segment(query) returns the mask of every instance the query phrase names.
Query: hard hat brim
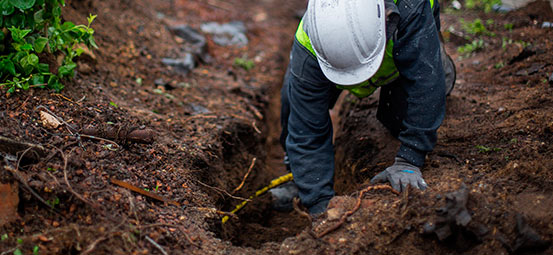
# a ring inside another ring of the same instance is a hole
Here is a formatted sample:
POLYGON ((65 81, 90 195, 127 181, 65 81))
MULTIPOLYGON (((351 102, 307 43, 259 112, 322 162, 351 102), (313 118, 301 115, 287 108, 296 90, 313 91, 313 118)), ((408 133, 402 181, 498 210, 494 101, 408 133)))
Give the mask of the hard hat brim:
POLYGON ((382 64, 385 52, 385 44, 378 54, 372 59, 366 63, 354 68, 350 68, 346 70, 343 70, 334 68, 323 60, 317 57, 319 64, 324 75, 332 82, 339 85, 349 86, 350 85, 356 85, 366 81, 374 75, 375 75, 378 70, 382 64))

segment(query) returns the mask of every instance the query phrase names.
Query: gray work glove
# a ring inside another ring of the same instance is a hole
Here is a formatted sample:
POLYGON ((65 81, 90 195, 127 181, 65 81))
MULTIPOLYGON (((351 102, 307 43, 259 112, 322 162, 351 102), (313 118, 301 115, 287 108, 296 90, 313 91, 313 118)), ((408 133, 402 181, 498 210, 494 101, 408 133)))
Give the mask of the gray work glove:
POLYGON ((384 182, 389 181, 393 189, 394 189, 400 192, 407 189, 407 185, 410 185, 421 190, 425 190, 427 187, 427 185, 423 178, 419 167, 413 165, 408 162, 404 159, 400 157, 396 157, 394 164, 371 179, 371 183, 384 182))

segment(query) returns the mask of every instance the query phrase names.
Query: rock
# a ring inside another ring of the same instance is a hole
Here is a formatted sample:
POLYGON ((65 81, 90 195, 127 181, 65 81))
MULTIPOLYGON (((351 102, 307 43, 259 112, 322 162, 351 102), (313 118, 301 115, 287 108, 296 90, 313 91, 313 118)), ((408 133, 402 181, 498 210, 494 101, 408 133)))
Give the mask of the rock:
POLYGON ((549 76, 548 81, 551 86, 552 84, 553 86, 553 73, 549 76))
POLYGON ((546 66, 545 64, 537 63, 533 63, 529 68, 519 71, 514 75, 519 76, 526 76, 534 74, 538 72, 544 67, 546 66))
POLYGON ((161 63, 174 67, 176 71, 182 74, 186 74, 195 67, 195 62, 193 57, 191 53, 186 53, 184 57, 179 59, 163 58, 161 63))
POLYGON ((0 227, 8 223, 12 222, 18 218, 17 210, 19 202, 18 186, 17 183, 10 184, 10 183, 6 184, 0 183, 0 227))
POLYGON ((246 28, 243 22, 239 21, 233 21, 225 24, 221 24, 214 22, 205 23, 201 25, 202 32, 206 33, 213 34, 213 41, 217 44, 223 46, 229 46, 233 45, 238 46, 246 46, 249 42, 245 34, 246 32, 246 28))
POLYGON ((462 6, 460 2, 456 0, 451 3, 451 4, 454 9, 459 10, 460 10, 462 6))
POLYGON ((543 22, 542 26, 540 27, 543 28, 551 28, 553 27, 553 23, 551 22, 543 22))
POLYGON ((492 7, 493 10, 500 13, 506 13, 514 10, 514 8, 510 6, 506 5, 498 4, 494 4, 492 7))
POLYGON ((168 83, 164 81, 163 78, 158 78, 154 80, 154 84, 157 86, 164 86, 168 83))
POLYGON ((542 251, 549 247, 550 242, 543 239, 540 236, 531 226, 529 226, 523 216, 517 213, 516 218, 516 227, 517 237, 514 244, 513 249, 515 252, 524 251, 542 251))
POLYGON ((327 219, 330 221, 337 220, 341 218, 341 216, 343 213, 341 209, 342 208, 332 208, 328 210, 327 211, 327 219))
POLYGON ((55 117, 48 113, 44 111, 40 111, 40 115, 43 126, 47 128, 54 129, 61 125, 62 123, 55 117))
POLYGON ((204 47, 206 43, 206 39, 200 32, 193 28, 187 25, 177 25, 169 28, 169 30, 177 36, 183 39, 187 42, 202 47, 204 47))

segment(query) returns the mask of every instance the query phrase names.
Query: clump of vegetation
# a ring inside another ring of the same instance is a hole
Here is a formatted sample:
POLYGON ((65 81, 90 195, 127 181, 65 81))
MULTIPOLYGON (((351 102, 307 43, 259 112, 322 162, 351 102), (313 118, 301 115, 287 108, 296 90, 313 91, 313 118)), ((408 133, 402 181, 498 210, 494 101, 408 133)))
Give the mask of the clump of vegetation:
POLYGON ((491 11, 494 5, 499 4, 501 4, 501 0, 465 0, 465 6, 469 9, 477 9, 482 10, 487 13, 491 11))
POLYGON ((234 62, 234 66, 235 65, 244 69, 247 71, 251 70, 254 66, 254 62, 245 58, 236 58, 234 62))
POLYGON ((466 44, 463 46, 458 47, 457 50, 460 54, 465 55, 465 56, 477 51, 478 51, 484 48, 484 41, 481 39, 475 39, 470 43, 466 44))
POLYGON ((62 23, 61 9, 65 4, 65 0, 0 0, 0 88, 6 89, 8 94, 21 90, 26 90, 32 87, 48 88, 60 91, 64 87, 61 80, 74 77, 74 71, 77 65, 74 61, 75 57, 79 56, 85 51, 85 47, 97 47, 93 37, 94 31, 90 26, 96 16, 92 15, 88 16, 88 25, 77 25, 68 21, 62 23), (61 63, 45 63, 44 59, 46 54, 63 57, 61 63))
POLYGON ((460 19, 460 21, 462 25, 464 30, 468 33, 472 35, 476 35, 477 36, 482 35, 495 36, 495 34, 494 33, 489 31, 486 27, 486 25, 489 26, 491 25, 495 22, 491 19, 486 20, 486 24, 485 26, 481 19, 478 18, 471 22, 467 22, 463 20, 465 19, 460 19))

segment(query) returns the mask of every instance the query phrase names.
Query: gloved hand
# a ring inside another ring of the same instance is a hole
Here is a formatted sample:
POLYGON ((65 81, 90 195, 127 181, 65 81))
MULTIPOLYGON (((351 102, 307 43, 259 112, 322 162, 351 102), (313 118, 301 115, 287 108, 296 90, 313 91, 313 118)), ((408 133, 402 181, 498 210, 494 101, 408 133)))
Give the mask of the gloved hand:
POLYGON ((393 189, 401 192, 402 191, 407 189, 407 185, 410 185, 421 190, 425 190, 428 186, 422 177, 419 167, 413 165, 408 162, 404 159, 400 157, 396 157, 394 164, 371 179, 371 183, 384 182, 389 181, 393 189))

